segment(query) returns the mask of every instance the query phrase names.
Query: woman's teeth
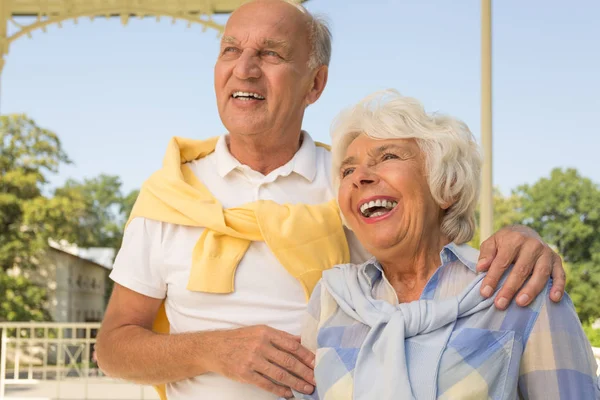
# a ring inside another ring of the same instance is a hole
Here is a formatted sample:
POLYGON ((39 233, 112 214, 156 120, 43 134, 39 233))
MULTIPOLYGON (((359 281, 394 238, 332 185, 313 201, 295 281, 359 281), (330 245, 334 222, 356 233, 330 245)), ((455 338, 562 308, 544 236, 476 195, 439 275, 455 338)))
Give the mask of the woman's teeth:
POLYGON ((395 207, 399 202, 385 199, 378 199, 362 204, 360 210, 362 215, 368 218, 378 217, 387 213, 395 207))

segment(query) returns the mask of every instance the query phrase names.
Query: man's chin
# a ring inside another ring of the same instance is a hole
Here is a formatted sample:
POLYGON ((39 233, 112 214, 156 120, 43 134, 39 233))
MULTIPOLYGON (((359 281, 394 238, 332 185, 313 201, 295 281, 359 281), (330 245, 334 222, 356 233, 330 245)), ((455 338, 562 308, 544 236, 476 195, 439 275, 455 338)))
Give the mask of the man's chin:
POLYGON ((266 124, 255 121, 249 121, 247 117, 244 119, 238 119, 235 121, 230 121, 224 124, 229 134, 244 136, 254 136, 259 135, 267 130, 266 124))

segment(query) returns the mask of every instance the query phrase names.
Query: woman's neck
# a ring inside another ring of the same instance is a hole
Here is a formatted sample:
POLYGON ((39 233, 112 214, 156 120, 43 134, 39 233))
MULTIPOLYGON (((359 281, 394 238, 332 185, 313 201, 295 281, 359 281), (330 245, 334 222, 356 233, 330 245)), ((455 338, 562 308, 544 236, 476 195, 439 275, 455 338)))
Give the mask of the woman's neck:
POLYGON ((411 240, 400 244, 394 247, 393 251, 383 257, 378 259, 382 266, 386 277, 394 289, 398 297, 399 303, 409 302, 419 299, 426 284, 441 264, 440 253, 442 249, 449 241, 446 236, 441 234, 428 238, 420 238, 416 240, 411 240))

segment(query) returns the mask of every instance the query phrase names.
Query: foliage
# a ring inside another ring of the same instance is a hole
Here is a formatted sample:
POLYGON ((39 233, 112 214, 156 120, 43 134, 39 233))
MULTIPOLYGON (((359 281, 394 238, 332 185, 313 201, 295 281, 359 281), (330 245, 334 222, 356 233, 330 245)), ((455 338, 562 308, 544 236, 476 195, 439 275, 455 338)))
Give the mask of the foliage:
MULTIPOLYGON (((567 274, 567 284, 566 289, 572 299, 580 319, 584 324, 600 317, 600 189, 590 179, 583 177, 574 169, 553 169, 548 177, 542 178, 532 185, 521 185, 509 196, 505 197, 497 190, 494 196, 494 229, 498 230, 506 226, 520 223, 529 226, 538 232, 547 243, 554 247, 563 258, 567 274)), ((473 247, 479 247, 479 231, 470 243, 473 247)))
MULTIPOLYGON (((515 194, 505 198, 498 189, 494 189, 494 231, 497 231, 504 227, 516 224, 522 223, 524 218, 520 210, 521 208, 521 198, 515 194)), ((480 235, 479 226, 477 226, 473 239, 469 243, 472 247, 479 248, 480 242, 480 235)), ((476 211, 476 220, 479 221, 479 207, 476 211)))
POLYGON ((600 263, 592 261, 573 264, 568 264, 566 269, 567 275, 567 281, 566 290, 569 294, 572 300, 578 315, 582 323, 590 323, 594 320, 600 317, 600 263))
POLYGON ((527 218, 524 222, 540 233, 545 240, 554 245, 567 262, 584 262, 592 259, 593 254, 600 253, 600 188, 589 179, 581 177, 575 169, 553 169, 549 178, 543 178, 532 185, 521 185, 515 193, 522 198, 522 212, 527 218))
POLYGON ((75 218, 70 221, 69 235, 62 238, 76 243, 81 247, 102 247, 119 248, 122 238, 123 226, 137 196, 137 191, 133 191, 126 196, 122 196, 120 177, 108 175, 101 175, 95 178, 85 179, 82 183, 74 180, 68 180, 63 187, 56 189, 55 194, 55 199, 62 199, 76 201, 81 205, 75 218))
POLYGON ((600 329, 593 329, 590 324, 583 324, 583 329, 590 342, 593 347, 597 347, 600 348, 600 329))
POLYGON ((57 237, 62 235, 61 229, 74 205, 68 200, 54 201, 43 196, 42 189, 47 183, 47 174, 57 172, 60 165, 70 163, 57 135, 36 125, 33 121, 22 115, 0 116, 0 178, 0 269, 4 271, 18 264, 22 267, 31 267, 33 258, 46 248, 48 237, 57 237))
POLYGON ((48 178, 59 171, 60 166, 72 163, 56 134, 39 126, 25 115, 0 116, 0 263, 1 293, 7 293, 0 304, 0 319, 19 320, 40 320, 46 318, 45 311, 39 310, 44 298, 44 291, 23 278, 16 278, 7 272, 16 267, 21 270, 35 269, 48 247, 48 239, 64 240, 82 247, 107 247, 118 248, 122 239, 123 226, 137 195, 137 190, 124 195, 121 190, 121 181, 117 176, 103 175, 80 182, 69 180, 61 187, 51 191, 48 187, 48 178))
POLYGON ((45 290, 33 284, 23 277, 19 276, 13 277, 0 270, 0 291, 3 295, 0 299, 0 321, 49 321, 50 317, 45 307, 39 307, 47 302, 45 290))

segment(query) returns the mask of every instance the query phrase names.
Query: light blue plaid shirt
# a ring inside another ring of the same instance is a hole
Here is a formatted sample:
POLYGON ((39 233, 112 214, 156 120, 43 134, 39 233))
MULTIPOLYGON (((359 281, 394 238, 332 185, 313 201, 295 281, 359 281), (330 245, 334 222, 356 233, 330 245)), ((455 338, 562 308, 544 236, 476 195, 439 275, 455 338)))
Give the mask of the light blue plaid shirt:
POLYGON ((380 264, 374 258, 361 265, 342 265, 324 273, 323 279, 316 287, 310 300, 302 341, 305 346, 316 353, 315 376, 318 388, 309 396, 295 393, 297 398, 312 399, 516 399, 600 399, 600 383, 596 375, 597 366, 588 341, 584 334, 570 298, 566 295, 558 305, 548 299, 548 287, 527 307, 522 308, 512 303, 506 311, 500 311, 478 294, 482 276, 475 273, 478 252, 467 246, 450 244, 441 251, 442 265, 429 280, 419 300, 415 302, 399 304, 395 292, 383 274, 380 264))

